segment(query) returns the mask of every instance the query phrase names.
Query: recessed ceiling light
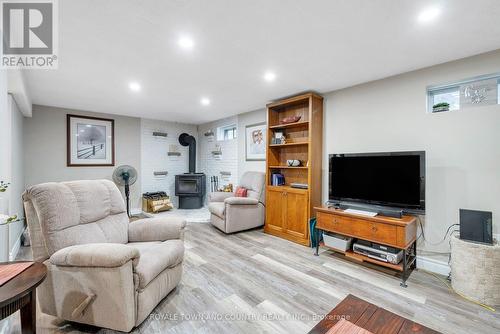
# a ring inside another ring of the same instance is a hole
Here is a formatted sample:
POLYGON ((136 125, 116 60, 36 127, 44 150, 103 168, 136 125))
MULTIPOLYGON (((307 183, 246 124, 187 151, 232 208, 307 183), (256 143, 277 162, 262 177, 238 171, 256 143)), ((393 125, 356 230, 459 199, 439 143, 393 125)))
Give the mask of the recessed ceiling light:
POLYGON ((276 74, 273 72, 266 72, 264 75, 264 79, 269 82, 271 82, 275 80, 276 78, 276 74))
POLYGON ((211 103, 210 99, 206 98, 202 98, 200 101, 201 104, 205 106, 211 105, 209 104, 211 103))
POLYGON ((441 11, 439 8, 435 7, 429 7, 431 8, 427 8, 420 12, 420 14, 418 16, 418 21, 421 23, 427 23, 435 19, 440 15, 441 11))
POLYGON ((193 48, 194 46, 194 41, 191 37, 187 36, 181 36, 178 40, 178 44, 182 49, 189 50, 193 48))
POLYGON ((141 87, 139 83, 135 82, 130 82, 129 85, 130 90, 135 91, 133 92, 137 92, 141 90, 141 87))

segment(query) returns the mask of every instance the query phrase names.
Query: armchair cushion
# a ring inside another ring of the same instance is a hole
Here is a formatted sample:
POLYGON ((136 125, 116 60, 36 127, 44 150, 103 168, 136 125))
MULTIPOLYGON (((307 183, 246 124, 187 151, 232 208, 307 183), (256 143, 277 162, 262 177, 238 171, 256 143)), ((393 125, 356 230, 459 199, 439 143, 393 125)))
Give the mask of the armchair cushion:
POLYGON ((182 263, 184 254, 184 246, 182 240, 170 240, 163 242, 145 242, 129 243, 128 246, 137 250, 141 254, 137 264, 135 267, 135 271, 139 279, 138 285, 140 289, 144 288, 163 271, 168 268, 172 268, 182 263))
POLYGON ((129 224, 128 230, 129 242, 166 241, 164 240, 178 239, 182 239, 184 229, 186 225, 186 221, 182 218, 178 217, 169 217, 167 218, 149 218, 137 220, 129 224))
POLYGON ((135 265, 138 261, 140 254, 137 249, 123 244, 109 243, 95 243, 93 244, 77 245, 64 248, 54 253, 50 258, 51 264, 58 266, 91 267, 104 267, 108 268, 119 267, 132 260, 135 265))
POLYGON ((212 202, 208 204, 208 208, 211 214, 213 214, 221 218, 224 218, 225 212, 225 203, 223 202, 212 202))
POLYGON ((224 203, 231 205, 256 205, 259 203, 258 199, 254 198, 244 197, 232 197, 225 199, 224 203))
POLYGON ((234 197, 234 193, 230 192, 212 192, 210 193, 209 194, 209 202, 223 202, 226 198, 230 197, 234 197))

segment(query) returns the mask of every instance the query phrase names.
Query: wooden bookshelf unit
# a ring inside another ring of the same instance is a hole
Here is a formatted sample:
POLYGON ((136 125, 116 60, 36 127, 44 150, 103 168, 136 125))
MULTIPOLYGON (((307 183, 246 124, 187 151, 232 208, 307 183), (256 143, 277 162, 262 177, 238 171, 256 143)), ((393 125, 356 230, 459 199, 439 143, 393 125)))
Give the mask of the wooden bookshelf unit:
MULTIPOLYGON (((403 260, 398 264, 394 264, 378 260, 361 254, 355 253, 351 250, 344 252, 331 248, 333 250, 343 254, 348 258, 360 262, 367 262, 395 270, 401 273, 402 281, 401 285, 406 288, 406 281, 412 269, 416 267, 416 243, 417 221, 415 217, 406 215, 399 219, 390 217, 380 216, 370 217, 346 213, 340 209, 321 207, 315 207, 317 220, 316 227, 317 231, 324 231, 336 233, 357 239, 365 240, 403 250, 403 260)), ((316 256, 318 253, 318 246, 316 249, 316 256)))
POLYGON ((308 246, 310 242, 309 235, 309 220, 314 212, 312 207, 321 205, 322 132, 323 124, 323 97, 313 93, 307 93, 274 102, 267 105, 267 122, 266 193, 266 221, 264 231, 271 234, 308 246), (285 185, 280 186, 272 185, 272 176, 275 172, 283 175, 285 179, 285 185), (282 132, 285 137, 285 143, 271 143, 277 132, 282 132), (283 120, 289 116, 302 116, 297 122, 284 124, 283 120), (291 183, 302 183, 308 185, 308 189, 291 188, 291 183), (292 167, 287 165, 287 160, 301 160, 300 166, 292 167))

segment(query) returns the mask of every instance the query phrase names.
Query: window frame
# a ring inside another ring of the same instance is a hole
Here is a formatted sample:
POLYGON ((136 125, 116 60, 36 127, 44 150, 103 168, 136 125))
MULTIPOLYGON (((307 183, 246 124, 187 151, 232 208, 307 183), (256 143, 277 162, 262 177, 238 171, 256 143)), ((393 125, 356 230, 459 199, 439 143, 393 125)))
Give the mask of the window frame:
POLYGON ((237 139, 237 125, 235 124, 229 124, 231 125, 226 125, 218 127, 217 130, 217 141, 228 141, 237 139), (232 138, 230 138, 226 135, 230 132, 234 133, 233 134, 232 138))
POLYGON ((451 86, 443 88, 428 90, 427 96, 428 100, 427 109, 429 113, 438 113, 455 111, 459 111, 460 109, 460 85, 455 85, 457 86, 451 86), (433 107, 435 104, 434 97, 437 95, 441 94, 455 92, 453 91, 458 91, 459 97, 459 102, 458 109, 451 109, 447 111, 442 111, 438 112, 433 111, 433 107))
POLYGON ((500 105, 500 73, 492 73, 494 74, 483 75, 459 81, 441 85, 428 86, 426 90, 427 104, 427 113, 433 114, 436 113, 444 113, 454 111, 458 111, 462 110, 460 104, 460 100, 458 109, 448 110, 450 111, 434 112, 433 110, 434 100, 434 96, 440 93, 444 93, 453 91, 458 89, 460 95, 460 87, 465 84, 486 80, 497 79, 497 105, 500 105))

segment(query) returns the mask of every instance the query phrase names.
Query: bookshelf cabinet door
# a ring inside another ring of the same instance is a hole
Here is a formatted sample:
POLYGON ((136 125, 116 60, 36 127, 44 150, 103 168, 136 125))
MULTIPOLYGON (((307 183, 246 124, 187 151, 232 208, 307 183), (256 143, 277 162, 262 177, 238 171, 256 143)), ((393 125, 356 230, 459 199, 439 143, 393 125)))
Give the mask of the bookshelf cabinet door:
POLYGON ((280 190, 268 189, 266 196, 266 204, 267 202, 266 211, 266 229, 282 232, 285 230, 284 212, 286 211, 286 205, 285 201, 284 192, 280 190))
POLYGON ((286 208, 286 230, 289 235, 295 238, 304 240, 308 241, 308 229, 309 211, 309 207, 308 192, 298 191, 289 191, 289 190, 285 192, 286 208))

